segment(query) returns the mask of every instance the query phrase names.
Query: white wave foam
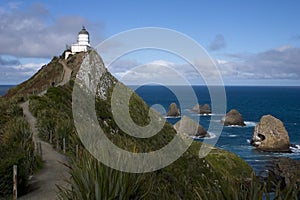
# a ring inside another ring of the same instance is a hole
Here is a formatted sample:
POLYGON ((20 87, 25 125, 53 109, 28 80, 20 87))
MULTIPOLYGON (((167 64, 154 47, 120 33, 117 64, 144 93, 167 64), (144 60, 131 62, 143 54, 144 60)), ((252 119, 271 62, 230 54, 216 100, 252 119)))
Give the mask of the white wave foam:
POLYGON ((230 125, 226 127, 230 127, 237 128, 242 127, 244 126, 236 125, 230 125))
POLYGON ((208 114, 204 113, 206 114, 198 114, 201 116, 212 116, 214 114, 208 114))
POLYGON ((256 123, 258 122, 246 121, 244 122, 246 126, 234 125, 230 125, 226 127, 238 128, 241 128, 254 127, 258 124, 256 123))
POLYGON ((224 114, 217 114, 213 113, 205 114, 199 114, 191 111, 191 113, 194 113, 191 115, 200 116, 224 116, 224 114))
POLYGON ((209 137, 205 137, 205 139, 212 139, 216 137, 216 134, 209 132, 208 132, 210 136, 209 137))
POLYGON ((243 123, 245 123, 247 127, 255 127, 257 124, 257 122, 250 121, 246 121, 243 123))
POLYGON ((216 137, 217 136, 213 133, 208 132, 209 136, 210 137, 203 137, 191 136, 192 139, 212 139, 216 137))
POLYGON ((232 134, 230 135, 228 136, 230 137, 237 137, 239 135, 232 134))
POLYGON ((300 153, 300 145, 297 144, 292 147, 290 147, 291 151, 294 153, 300 153))
POLYGON ((164 116, 165 119, 174 119, 181 118, 181 116, 164 116))
POLYGON ((250 144, 251 142, 251 140, 250 139, 245 140, 248 141, 246 142, 250 144))

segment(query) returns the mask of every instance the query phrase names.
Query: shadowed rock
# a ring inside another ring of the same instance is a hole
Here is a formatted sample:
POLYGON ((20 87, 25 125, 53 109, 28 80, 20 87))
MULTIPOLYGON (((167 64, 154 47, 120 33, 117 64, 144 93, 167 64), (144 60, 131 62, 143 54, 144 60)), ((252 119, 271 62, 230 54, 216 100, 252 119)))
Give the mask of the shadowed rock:
POLYGON ((294 160, 290 158, 284 157, 280 158, 276 158, 274 161, 273 159, 271 166, 268 167, 268 170, 272 178, 273 183, 279 183, 281 180, 281 185, 284 189, 284 187, 291 188, 293 183, 299 184, 300 182, 300 161, 298 160, 294 160))
POLYGON ((197 103, 191 110, 192 111, 198 113, 200 112, 200 104, 197 103))
POLYGON ((237 125, 238 126, 245 126, 244 120, 242 116, 237 110, 233 109, 231 110, 227 113, 225 117, 222 118, 221 123, 225 126, 237 125))
POLYGON ((278 119, 270 115, 266 115, 261 118, 260 122, 256 125, 251 142, 251 144, 260 150, 266 151, 285 152, 289 152, 290 150, 290 142, 288 133, 285 128, 282 122, 278 119))
POLYGON ((167 116, 176 117, 180 116, 180 112, 176 104, 177 103, 171 103, 169 107, 169 109, 167 113, 167 116))
POLYGON ((202 105, 204 106, 200 106, 200 110, 199 114, 211 114, 211 109, 209 105, 207 104, 202 105))
POLYGON ((209 105, 208 104, 204 104, 202 107, 201 105, 197 103, 197 104, 190 110, 199 114, 211 114, 211 109, 209 105))
POLYGON ((195 136, 200 138, 205 137, 209 137, 209 135, 205 129, 198 123, 192 119, 186 116, 183 116, 182 119, 175 124, 174 127, 178 134, 179 133, 188 136, 195 136))

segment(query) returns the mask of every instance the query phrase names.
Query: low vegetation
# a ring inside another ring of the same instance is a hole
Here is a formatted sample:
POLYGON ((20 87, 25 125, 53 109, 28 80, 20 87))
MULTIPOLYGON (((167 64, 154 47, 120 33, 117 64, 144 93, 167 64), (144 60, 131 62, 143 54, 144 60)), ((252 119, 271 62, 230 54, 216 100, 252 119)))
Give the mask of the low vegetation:
POLYGON ((18 106, 18 102, 14 100, 6 101, 0 97, 0 162, 0 197, 8 197, 12 195, 13 181, 13 165, 18 165, 18 182, 19 194, 25 193, 27 189, 28 178, 38 166, 37 167, 37 162, 38 158, 34 154, 34 145, 32 141, 32 134, 29 125, 23 116, 22 109, 18 106))

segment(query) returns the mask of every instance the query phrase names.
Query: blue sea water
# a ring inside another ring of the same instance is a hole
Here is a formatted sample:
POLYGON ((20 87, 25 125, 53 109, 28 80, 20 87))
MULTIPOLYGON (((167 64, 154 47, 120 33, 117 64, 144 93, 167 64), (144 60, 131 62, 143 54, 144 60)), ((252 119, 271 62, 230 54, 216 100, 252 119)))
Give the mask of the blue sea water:
POLYGON ((3 96, 8 90, 9 89, 14 86, 12 85, 0 85, 0 96, 3 96))
MULTIPOLYGON (((264 171, 272 158, 282 156, 286 156, 295 159, 300 159, 300 149, 292 149, 293 153, 273 153, 259 152, 249 143, 251 139, 255 126, 263 115, 270 114, 282 120, 289 134, 291 143, 300 145, 300 87, 245 87, 231 86, 225 88, 227 100, 227 111, 234 108, 238 110, 243 116, 246 123, 246 127, 224 127, 217 143, 216 147, 230 151, 238 155, 249 163, 253 167, 256 172, 264 171)), ((148 104, 165 116, 168 109, 169 104, 173 102, 183 102, 177 99, 175 94, 168 88, 163 86, 142 86, 138 88, 131 86, 144 100, 148 104), (157 104, 162 105, 157 107, 157 104)), ((206 86, 192 86, 197 96, 199 104, 211 103, 210 95, 206 86)), ((186 115, 195 116, 190 110, 195 104, 189 101, 189 95, 182 95, 186 100, 184 105, 180 105, 181 112, 186 115)), ((212 116, 197 116, 201 125, 207 129, 210 123, 221 123, 217 120, 211 121, 212 116)), ((187 86, 177 86, 176 90, 183 94, 187 93, 187 86)), ((181 118, 167 118, 168 121, 173 124, 177 122, 181 118)), ((219 119, 223 118, 220 115, 219 119)))
MULTIPOLYGON (((293 153, 269 153, 256 151, 254 147, 249 144, 255 126, 263 115, 270 114, 282 120, 289 134, 290 138, 292 144, 300 145, 300 87, 235 87, 226 87, 227 107, 227 112, 231 109, 236 109, 242 114, 247 126, 245 127, 224 127, 217 143, 216 147, 230 151, 238 155, 245 160, 258 172, 265 170, 266 166, 273 157, 285 156, 300 160, 300 149, 292 149, 293 153)), ((134 90, 139 94, 149 106, 151 106, 165 116, 170 103, 175 102, 179 106, 179 101, 176 96, 169 88, 162 86, 142 86, 134 90)), ((212 116, 197 116, 189 110, 196 104, 191 99, 190 94, 185 86, 178 86, 170 89, 177 91, 181 98, 180 102, 184 102, 181 108, 182 114, 188 115, 194 117, 199 117, 200 124, 207 129, 210 123, 219 123, 219 121, 211 121, 212 116)), ((205 86, 192 86, 199 104, 211 103, 209 92, 205 86)), ((4 95, 11 86, 5 85, 0 86, 0 96, 4 95)), ((181 118, 167 118, 168 121, 173 124, 177 122, 181 118)), ((130 86, 134 89, 137 87, 130 86)))

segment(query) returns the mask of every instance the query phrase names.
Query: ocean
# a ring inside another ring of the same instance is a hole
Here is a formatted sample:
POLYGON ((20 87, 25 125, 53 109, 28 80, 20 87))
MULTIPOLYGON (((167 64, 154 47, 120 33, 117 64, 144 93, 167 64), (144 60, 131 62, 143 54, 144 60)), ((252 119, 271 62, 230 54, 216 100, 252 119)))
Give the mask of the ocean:
POLYGON ((14 86, 12 85, 0 85, 0 96, 3 96, 8 90, 9 89, 14 86))
MULTIPOLYGON (((227 106, 227 111, 234 108, 238 110, 243 116, 246 123, 246 127, 224 127, 220 137, 215 146, 233 152, 245 160, 253 167, 256 172, 264 171, 271 160, 275 157, 285 156, 295 159, 300 160, 300 149, 292 149, 293 153, 273 153, 259 152, 249 143, 251 139, 253 132, 255 126, 263 115, 270 114, 282 120, 289 134, 291 143, 293 144, 300 145, 300 87, 257 87, 231 86, 226 88, 227 106)), ((170 103, 175 102, 179 105, 179 101, 174 93, 166 87, 160 86, 143 86, 136 89, 136 91, 144 100, 147 104, 160 112, 164 117, 170 103)), ((198 117, 201 125, 207 129, 211 120, 211 116, 199 116, 194 114, 190 110, 194 105, 193 101, 189 101, 189 95, 185 86, 176 86, 176 91, 181 94, 184 99, 185 104, 181 109, 182 114, 198 117)), ((197 96, 199 104, 211 103, 209 92, 205 86, 192 86, 197 96)), ((4 95, 11 86, 0 86, 0 95, 4 95)), ((177 122, 181 118, 167 118, 168 121, 173 124, 177 122)), ((215 121, 211 123, 219 123, 219 121, 215 121)), ((134 89, 136 87, 130 86, 134 89)))
MULTIPOLYGON (((289 134, 291 144, 300 145, 300 87, 265 87, 261 86, 257 87, 231 86, 225 87, 227 102, 227 112, 231 109, 237 109, 242 115, 246 123, 246 127, 224 127, 218 141, 215 146, 232 152, 236 154, 248 162, 256 172, 264 171, 274 157, 286 156, 295 159, 300 159, 300 149, 292 149, 293 153, 270 153, 257 151, 250 143, 255 126, 263 115, 270 114, 281 120, 284 124, 289 134)), ((178 106, 179 101, 171 90, 163 86, 143 86, 136 89, 136 91, 144 100, 148 104, 165 116, 170 103, 176 102, 178 106), (162 105, 157 107, 157 104, 162 105)), ((211 103, 210 96, 207 87, 203 86, 192 86, 197 96, 199 104, 211 103)), ((190 110, 194 105, 187 100, 181 108, 182 115, 195 116, 190 110)), ((211 116, 205 116, 197 115, 202 126, 207 129, 211 120, 211 116)), ((176 90, 184 94, 187 90, 186 86, 177 86, 176 90)), ((177 122, 181 118, 167 118, 168 121, 173 124, 177 122)), ((184 98, 190 98, 186 95, 183 95, 184 98)), ((211 123, 220 123, 218 120, 211 123)), ((133 90, 136 87, 132 86, 133 90)))

